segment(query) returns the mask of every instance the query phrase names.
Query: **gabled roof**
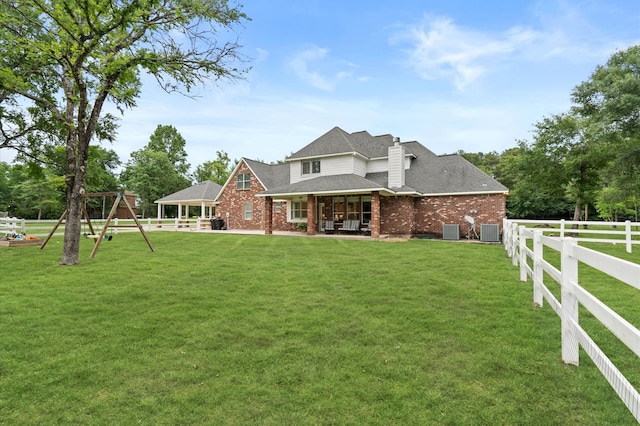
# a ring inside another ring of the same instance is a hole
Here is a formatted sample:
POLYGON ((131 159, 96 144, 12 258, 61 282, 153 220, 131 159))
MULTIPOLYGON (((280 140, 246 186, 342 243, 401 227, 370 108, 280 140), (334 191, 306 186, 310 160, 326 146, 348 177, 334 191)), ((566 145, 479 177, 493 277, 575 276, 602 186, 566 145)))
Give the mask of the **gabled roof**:
POLYGON ((464 194, 473 193, 508 193, 508 188, 472 164, 461 156, 456 154, 437 156, 417 142, 410 142, 405 145, 415 156, 410 167, 406 172, 405 179, 406 185, 425 195, 464 194))
POLYGON ((155 203, 177 202, 196 201, 214 201, 218 194, 223 187, 218 184, 209 180, 203 182, 184 189, 156 200, 155 203))
MULTIPOLYGON (((288 180, 282 180, 283 184, 269 188, 259 196, 290 196, 298 194, 323 194, 336 193, 382 191, 392 194, 417 196, 492 193, 508 193, 507 188, 459 155, 448 155, 438 156, 418 142, 402 142, 406 155, 411 157, 411 167, 405 170, 405 185, 401 188, 388 188, 388 172, 370 173, 363 177, 355 175, 322 176, 289 185, 288 180)), ((337 126, 289 157, 289 161, 310 158, 318 158, 350 153, 357 153, 368 159, 388 157, 388 148, 394 145, 394 138, 390 135, 373 136, 365 131, 349 134, 337 126)))
POLYGON ((393 146, 393 137, 389 135, 372 136, 366 131, 357 132, 350 134, 338 127, 335 127, 300 150, 291 155, 287 160, 295 160, 349 153, 357 153, 369 159, 373 158, 386 157, 388 147, 393 146))
POLYGON ((289 183, 290 173, 290 166, 288 163, 268 164, 242 157, 221 189, 219 193, 222 193, 227 186, 231 184, 231 179, 236 173, 243 163, 247 165, 255 177, 262 185, 267 190, 276 187, 285 185, 289 183))
POLYGON ((290 183, 289 182, 290 172, 290 165, 286 163, 268 164, 253 160, 242 158, 254 174, 261 182, 266 189, 268 189, 290 183))

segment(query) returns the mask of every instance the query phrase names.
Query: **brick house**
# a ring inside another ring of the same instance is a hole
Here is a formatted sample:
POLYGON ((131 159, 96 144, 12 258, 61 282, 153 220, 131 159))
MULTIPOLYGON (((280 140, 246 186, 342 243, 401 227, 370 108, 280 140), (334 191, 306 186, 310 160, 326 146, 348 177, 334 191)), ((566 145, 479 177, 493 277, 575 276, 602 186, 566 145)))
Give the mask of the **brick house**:
POLYGON ((418 142, 401 142, 390 135, 371 136, 367 131, 350 133, 336 127, 293 154, 282 164, 267 164, 242 158, 221 190, 216 200, 218 214, 225 218, 230 229, 245 229, 262 230, 269 235, 275 230, 297 230, 303 225, 310 236, 334 224, 336 231, 347 222, 355 223, 374 238, 383 235, 396 235, 409 236, 424 235, 441 236, 444 224, 460 224, 460 233, 466 233, 468 225, 465 217, 474 219, 476 223, 501 225, 506 215, 506 202, 507 188, 458 155, 436 155, 418 142))

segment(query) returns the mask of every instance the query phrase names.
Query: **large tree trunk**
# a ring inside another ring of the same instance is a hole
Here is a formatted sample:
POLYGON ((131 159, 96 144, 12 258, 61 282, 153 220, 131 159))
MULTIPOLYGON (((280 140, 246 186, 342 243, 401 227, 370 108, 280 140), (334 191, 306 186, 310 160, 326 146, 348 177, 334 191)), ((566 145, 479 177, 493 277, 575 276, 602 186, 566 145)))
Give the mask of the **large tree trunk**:
MULTIPOLYGON (((580 221, 582 212, 581 204, 582 202, 582 198, 581 196, 577 196, 574 212, 573 219, 573 221, 580 221)), ((571 229, 576 229, 578 228, 578 224, 573 224, 571 229)))
POLYGON ((82 205, 83 200, 82 196, 72 183, 67 187, 67 201, 66 199, 67 215, 65 225, 63 252, 60 265, 75 265, 79 263, 79 249, 81 229, 82 205))
POLYGON ((79 263, 79 249, 81 230, 81 221, 83 212, 82 207, 84 200, 86 172, 88 160, 88 152, 89 138, 82 134, 80 135, 71 135, 67 145, 67 177, 66 200, 67 213, 64 236, 63 253, 60 265, 75 265, 79 263))

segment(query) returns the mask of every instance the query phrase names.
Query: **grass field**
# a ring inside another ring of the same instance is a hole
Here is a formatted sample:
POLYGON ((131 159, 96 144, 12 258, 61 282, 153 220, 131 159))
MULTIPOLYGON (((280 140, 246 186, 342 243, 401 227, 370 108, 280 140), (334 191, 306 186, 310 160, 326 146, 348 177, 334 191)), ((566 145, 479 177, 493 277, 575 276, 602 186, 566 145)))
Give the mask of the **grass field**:
MULTIPOLYGON (((157 252, 151 253, 140 234, 121 234, 102 244, 94 259, 88 258, 93 240, 83 240, 80 266, 59 267, 62 239, 54 238, 42 252, 36 247, 0 249, 0 424, 210 424, 223 425, 363 424, 372 425, 485 424, 637 424, 585 354, 581 353, 581 367, 565 366, 560 359, 560 320, 550 308, 533 309, 531 285, 518 282, 518 273, 501 246, 431 241, 388 242, 316 238, 157 232, 149 234, 157 252)), ((636 386, 640 383, 638 358, 610 343, 617 361, 636 386)), ((640 315, 637 295, 613 300, 637 326, 640 315)), ((607 348, 611 339, 585 319, 607 348)))

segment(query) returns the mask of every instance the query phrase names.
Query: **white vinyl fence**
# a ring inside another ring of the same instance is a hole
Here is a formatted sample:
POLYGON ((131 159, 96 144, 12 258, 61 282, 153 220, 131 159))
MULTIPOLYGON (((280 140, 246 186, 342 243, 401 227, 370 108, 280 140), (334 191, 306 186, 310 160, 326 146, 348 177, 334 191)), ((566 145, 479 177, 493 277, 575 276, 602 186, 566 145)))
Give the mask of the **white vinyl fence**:
MULTIPOLYGON (((578 309, 579 305, 585 308, 633 352, 640 358, 640 331, 581 286, 578 270, 579 262, 588 265, 628 285, 640 290, 640 265, 580 246, 578 242, 586 239, 567 237, 563 232, 555 236, 545 236, 544 232, 553 231, 557 234, 559 229, 531 228, 523 225, 545 225, 550 222, 505 220, 504 225, 503 243, 515 266, 520 265, 520 281, 528 281, 529 277, 533 280, 533 304, 541 307, 545 298, 561 320, 562 359, 565 363, 579 365, 579 347, 583 348, 636 419, 640 422, 640 395, 579 324, 578 309), (549 249, 559 252, 561 259, 560 270, 544 260, 544 252, 549 249), (545 277, 550 277, 561 286, 561 300, 557 299, 547 287, 544 281, 545 277)), ((622 223, 625 227, 625 243, 629 252, 632 244, 639 243, 630 238, 639 234, 630 231, 631 227, 640 224, 622 223)), ((587 238, 588 241, 621 242, 621 239, 587 238)), ((584 229, 579 229, 580 234, 586 233, 584 229)))
POLYGON ((16 234, 24 232, 25 221, 23 219, 19 219, 14 217, 0 217, 0 236, 7 234, 16 234))
MULTIPOLYGON (((36 237, 47 237, 58 221, 56 220, 29 220, 13 218, 0 218, 0 237, 9 234, 18 234, 22 233, 36 237)), ((147 218, 149 219, 138 219, 146 232, 157 231, 193 231, 210 230, 211 226, 210 219, 206 218, 174 219, 167 219, 147 218)), ((115 234, 122 232, 133 231, 138 232, 134 219, 122 219, 114 218, 109 225, 109 232, 115 234)), ((101 219, 90 219, 95 232, 99 234, 105 224, 105 220, 101 219)), ((56 229, 55 236, 64 236, 64 220, 61 225, 56 229)), ((84 219, 82 221, 82 233, 90 233, 89 228, 84 219)))

